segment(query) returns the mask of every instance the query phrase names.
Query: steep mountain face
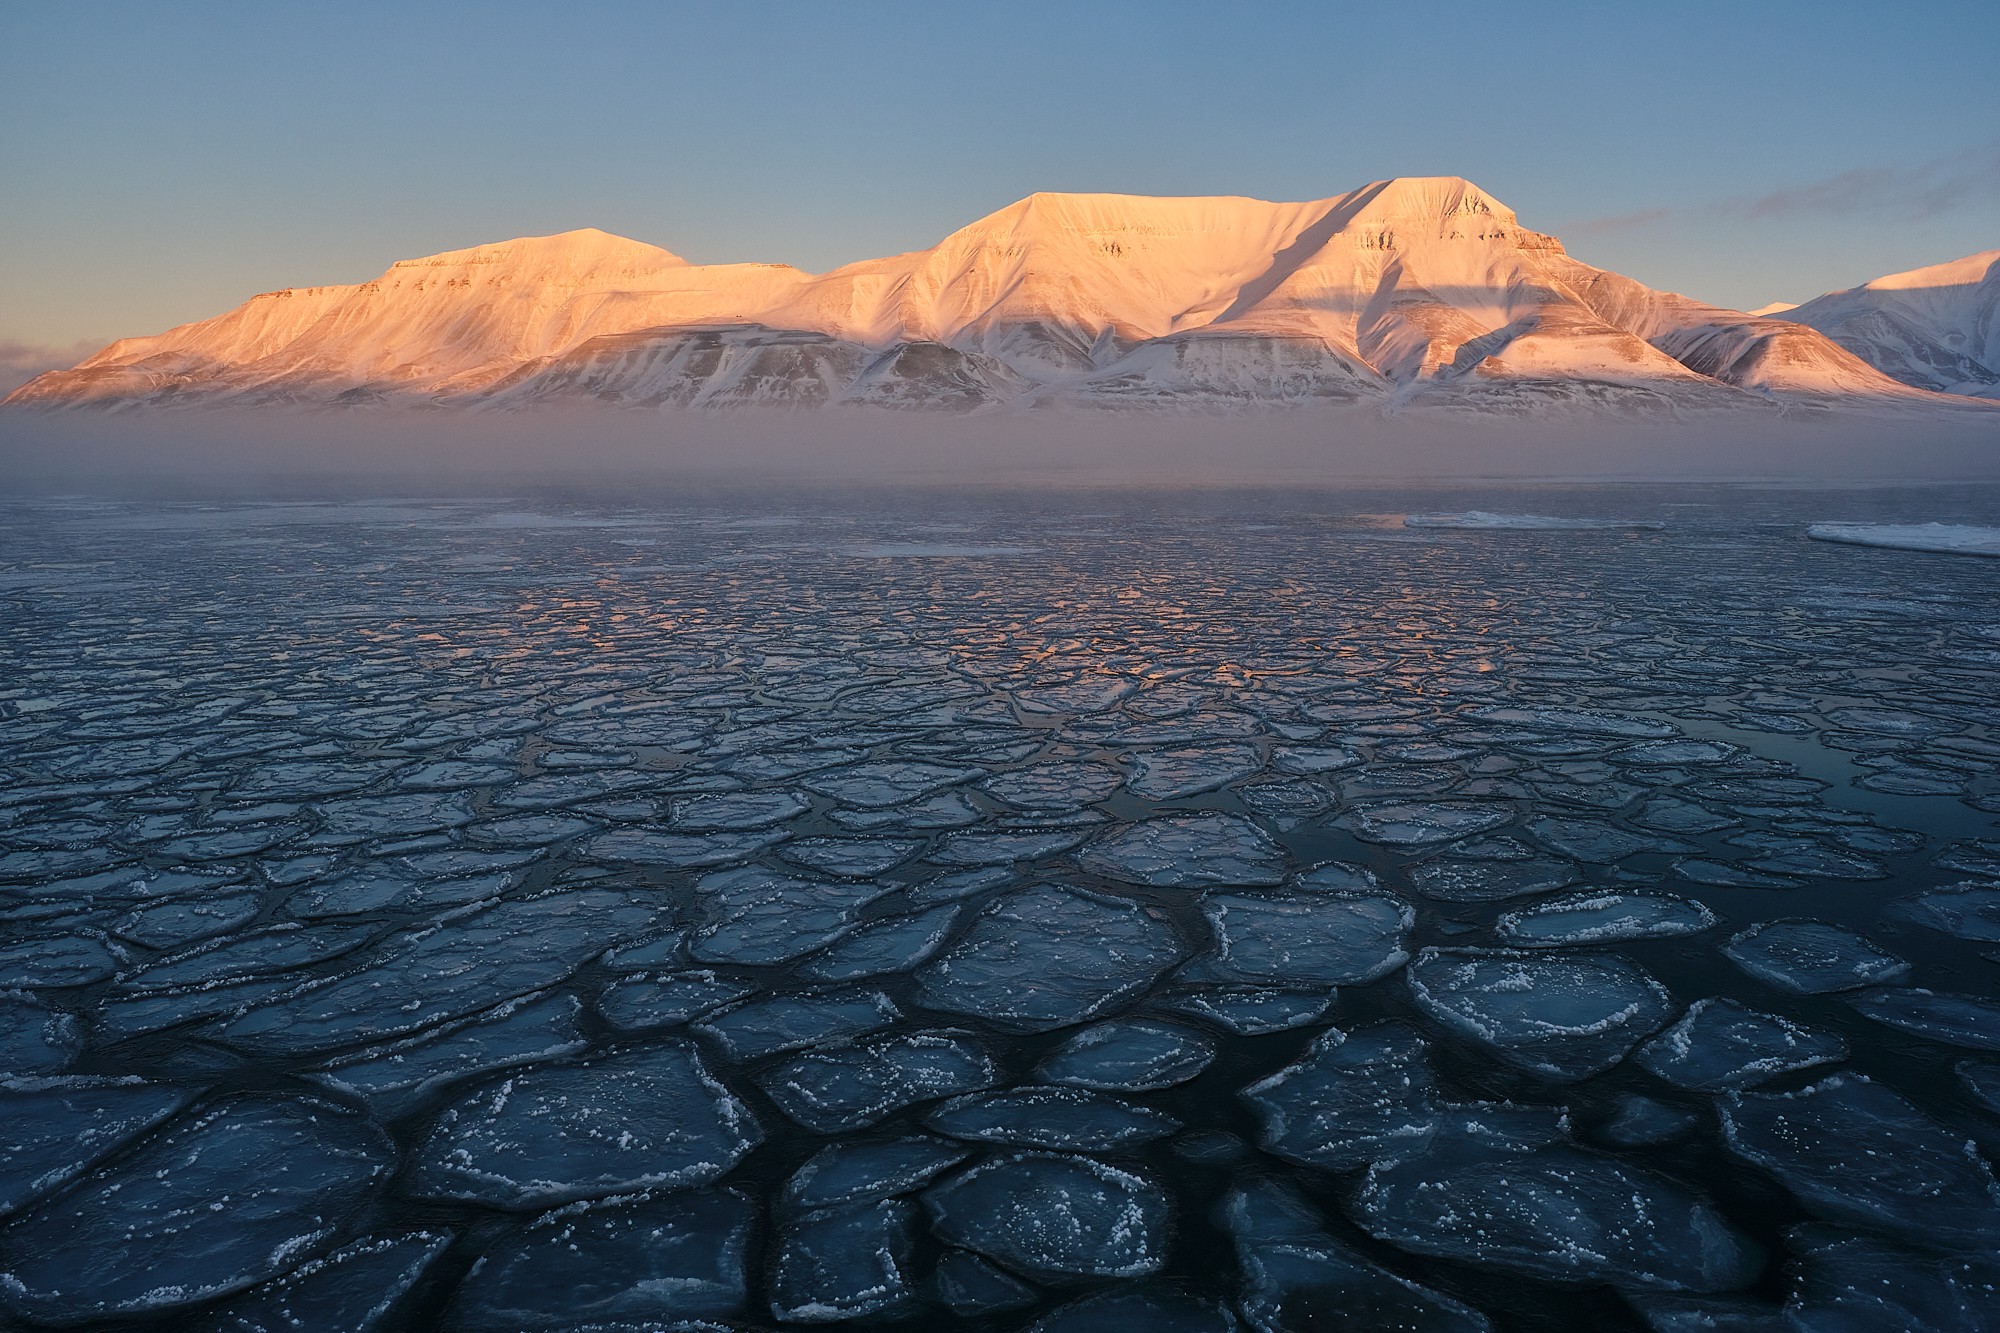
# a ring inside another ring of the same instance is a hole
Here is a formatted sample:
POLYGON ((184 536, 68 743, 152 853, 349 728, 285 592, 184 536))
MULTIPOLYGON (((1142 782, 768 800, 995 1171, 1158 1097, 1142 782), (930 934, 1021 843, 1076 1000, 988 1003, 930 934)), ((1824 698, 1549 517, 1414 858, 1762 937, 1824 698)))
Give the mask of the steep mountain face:
POLYGON ((1829 293, 1788 311, 1782 318, 1815 329, 1902 384, 1948 393, 2000 398, 2000 250, 1992 250, 1947 263, 1884 277, 1845 291, 1829 293))
POLYGON ((784 265, 691 265, 667 251, 593 231, 519 240, 400 263, 370 284, 269 293, 215 319, 112 345, 72 370, 40 376, 6 401, 44 408, 211 403, 418 404, 499 407, 583 403, 652 408, 857 404, 957 411, 1027 408, 1200 411, 1326 403, 1457 407, 1525 413, 1562 402, 1655 411, 1840 402, 1925 403, 1934 396, 1886 377, 1802 324, 1713 308, 1580 263, 1469 181, 1451 177, 1394 179, 1311 203, 1038 193, 954 233, 932 248, 810 275, 784 265))

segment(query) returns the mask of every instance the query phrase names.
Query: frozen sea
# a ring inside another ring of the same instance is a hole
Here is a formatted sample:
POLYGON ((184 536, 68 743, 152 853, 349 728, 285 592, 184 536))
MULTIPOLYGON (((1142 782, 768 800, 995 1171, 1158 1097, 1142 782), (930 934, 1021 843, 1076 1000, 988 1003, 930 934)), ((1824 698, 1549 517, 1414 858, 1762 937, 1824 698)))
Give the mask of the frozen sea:
POLYGON ((0 1323, 105 1330, 744 1330, 813 1325, 982 1330, 1986 1330, 2000 1317, 2000 563, 1807 539, 1816 523, 1993 525, 2000 492, 1545 487, 1134 493, 156 503, 45 500, 0 511, 0 1323))

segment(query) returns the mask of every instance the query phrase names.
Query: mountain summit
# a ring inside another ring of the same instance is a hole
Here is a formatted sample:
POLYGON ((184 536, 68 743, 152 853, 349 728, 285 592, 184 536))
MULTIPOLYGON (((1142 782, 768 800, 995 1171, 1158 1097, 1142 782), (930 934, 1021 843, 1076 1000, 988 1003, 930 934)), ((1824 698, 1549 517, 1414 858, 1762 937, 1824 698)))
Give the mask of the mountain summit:
POLYGON ((1897 380, 1914 387, 2000 399, 2000 250, 1991 250, 1945 263, 1878 278, 1855 288, 1824 295, 1786 312, 1783 318, 1811 326, 1897 380))
POLYGON ((1460 177, 1382 180, 1333 198, 1287 204, 1232 197, 1161 198, 1099 194, 1034 194, 952 233, 932 248, 811 274, 781 264, 692 265, 666 250, 588 229, 402 261, 368 284, 270 292, 214 319, 114 344, 70 370, 43 374, 6 400, 33 407, 293 403, 511 407, 575 402, 631 407, 815 406, 840 403, 963 410, 1050 407, 1212 411, 1316 403, 1435 405, 1516 412, 1569 402, 1663 411, 1754 404, 1936 404, 1938 395, 1888 377, 1808 326, 1706 306, 1571 259, 1557 239, 1522 227, 1511 209, 1460 177))

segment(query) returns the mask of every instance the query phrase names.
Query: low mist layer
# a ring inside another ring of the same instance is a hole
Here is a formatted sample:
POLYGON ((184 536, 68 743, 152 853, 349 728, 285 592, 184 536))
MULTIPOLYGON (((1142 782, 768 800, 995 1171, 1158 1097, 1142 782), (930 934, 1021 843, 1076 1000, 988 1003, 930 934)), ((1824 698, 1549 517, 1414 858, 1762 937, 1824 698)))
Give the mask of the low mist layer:
POLYGON ((875 412, 621 415, 592 411, 453 416, 413 411, 331 413, 259 409, 170 417, 0 415, 0 488, 15 494, 86 492, 145 496, 397 490, 471 494, 549 488, 601 492, 743 486, 995 485, 999 486, 1340 484, 1369 479, 1562 478, 1830 482, 2000 479, 2000 424, 1714 415, 1691 421, 1636 422, 1605 417, 1499 424, 1416 414, 1390 418, 1368 411, 1173 418, 1077 414, 1044 414, 962 418, 875 412))

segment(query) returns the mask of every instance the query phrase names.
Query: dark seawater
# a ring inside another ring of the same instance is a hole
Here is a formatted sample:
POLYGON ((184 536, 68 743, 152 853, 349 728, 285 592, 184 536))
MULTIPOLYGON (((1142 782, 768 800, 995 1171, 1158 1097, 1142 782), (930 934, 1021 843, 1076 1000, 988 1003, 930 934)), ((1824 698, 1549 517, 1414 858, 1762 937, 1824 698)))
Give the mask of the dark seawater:
POLYGON ((1521 487, 1391 490, 143 505, 64 500, 5 508, 0 545, 0 1303, 30 1327, 359 1330, 846 1326, 994 1330, 1999 1328, 2000 887, 2000 561, 1811 543, 1813 520, 2000 522, 2000 491, 1521 487), (1656 521, 1662 530, 1414 531, 1404 513, 1469 509, 1656 521))

